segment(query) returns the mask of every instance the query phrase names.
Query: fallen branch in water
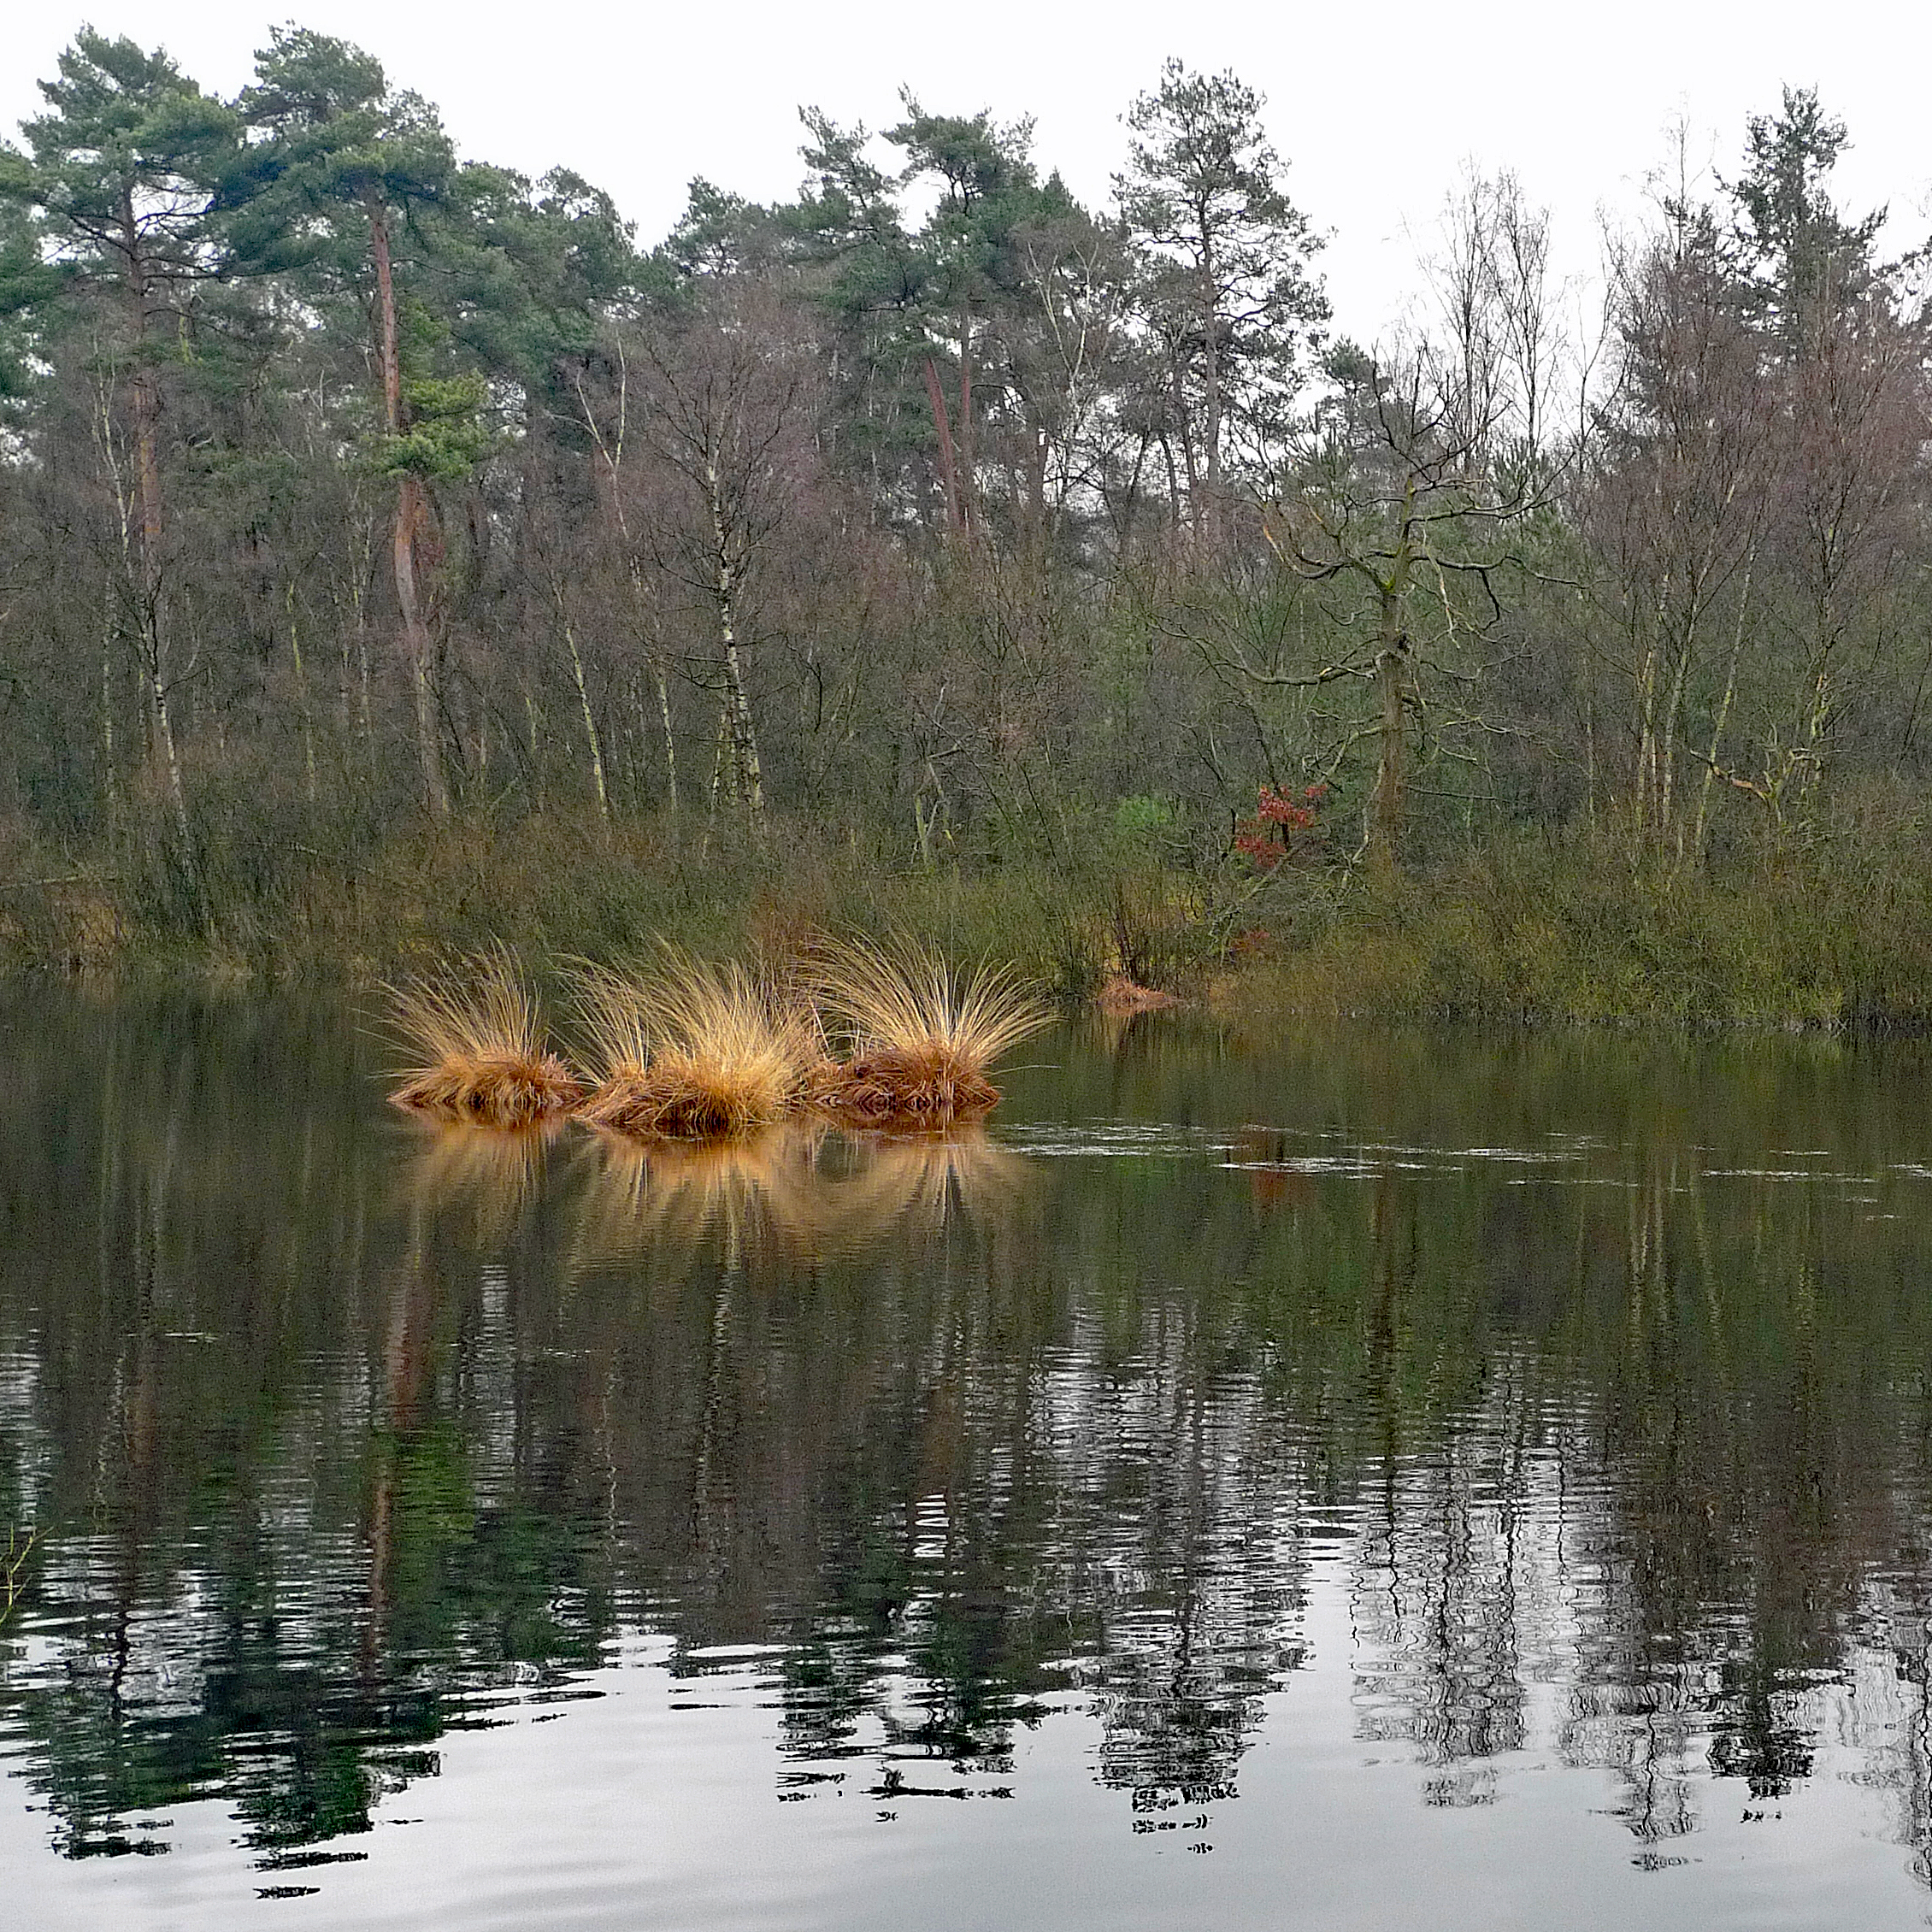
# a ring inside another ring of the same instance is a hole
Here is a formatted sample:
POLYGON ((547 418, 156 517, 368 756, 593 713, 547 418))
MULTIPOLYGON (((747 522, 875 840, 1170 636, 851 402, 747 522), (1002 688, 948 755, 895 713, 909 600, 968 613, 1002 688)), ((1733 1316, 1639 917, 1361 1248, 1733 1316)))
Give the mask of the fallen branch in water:
POLYGON ((29 1556, 39 1538, 38 1529, 29 1529, 23 1539, 17 1527, 9 1528, 5 1556, 0 1562, 0 1591, 3 1591, 3 1601, 0 1601, 0 1623, 3 1623, 13 1609, 24 1587, 21 1574, 29 1556))

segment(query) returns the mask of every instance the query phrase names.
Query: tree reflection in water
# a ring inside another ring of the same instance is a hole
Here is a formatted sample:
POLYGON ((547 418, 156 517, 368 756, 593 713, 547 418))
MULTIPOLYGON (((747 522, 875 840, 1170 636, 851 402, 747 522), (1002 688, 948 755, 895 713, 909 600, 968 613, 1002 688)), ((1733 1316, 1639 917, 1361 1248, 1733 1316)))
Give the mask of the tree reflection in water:
POLYGON ((603 1137, 425 1134, 383 1113, 330 1010, 103 1004, 43 995, 10 1034, 15 1104, 0 1127, 0 1507, 42 1536, 5 1643, 3 1746, 73 1857, 165 1847, 170 1805, 220 1794, 268 1866, 350 1855, 383 1794, 437 1769, 440 1741, 545 1687, 559 1696, 638 1628, 674 1639, 673 1669, 699 1677, 720 1651, 770 1646, 783 1779, 848 1778, 880 1796, 1013 1788, 1015 1737, 1073 1707, 1099 1718, 1096 1773, 1142 1823, 1224 1800, 1276 1696, 1309 1664, 1312 1593, 1340 1590, 1357 1738, 1419 1764, 1428 1805, 1483 1804, 1502 1760, 1533 1749, 1608 1773, 1640 1856, 1666 1859, 1710 1804, 1774 1806, 1812 1776, 1823 1726, 1849 1741, 1932 1884, 1928 1520, 1932 1184, 1906 1171, 1924 1140, 1915 1059, 1801 1042, 1635 1052, 1624 1044, 1355 1039, 1261 1052, 1168 1022, 1066 1048, 1063 1065, 1015 1080, 1014 1134, 897 1140, 786 1129, 722 1150, 646 1150, 603 1137), (1082 1157, 1082 1121, 1169 1122, 1148 1157, 1082 1157))

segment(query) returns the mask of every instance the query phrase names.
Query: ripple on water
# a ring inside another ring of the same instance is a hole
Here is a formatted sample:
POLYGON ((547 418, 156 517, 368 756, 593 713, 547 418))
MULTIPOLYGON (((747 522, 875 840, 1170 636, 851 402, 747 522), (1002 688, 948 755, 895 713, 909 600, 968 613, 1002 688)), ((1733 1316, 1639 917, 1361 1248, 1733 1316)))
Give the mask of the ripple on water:
POLYGON ((1869 1058, 1631 1059, 1626 1043, 1319 1042, 1199 1063, 1084 1054, 1032 1069, 981 1140, 785 1140, 706 1162, 582 1141, 426 1162, 366 1093, 244 1002, 174 1037, 150 1015, 22 1033, 0 1126, 0 1495, 43 1529, 0 1639, 0 1847, 13 1908, 40 1932, 143 1926, 818 1928, 1473 1926, 1908 1924, 1932 1901, 1932 1768, 1923 1720, 1932 1609, 1932 1199, 1918 1087, 1869 1058))

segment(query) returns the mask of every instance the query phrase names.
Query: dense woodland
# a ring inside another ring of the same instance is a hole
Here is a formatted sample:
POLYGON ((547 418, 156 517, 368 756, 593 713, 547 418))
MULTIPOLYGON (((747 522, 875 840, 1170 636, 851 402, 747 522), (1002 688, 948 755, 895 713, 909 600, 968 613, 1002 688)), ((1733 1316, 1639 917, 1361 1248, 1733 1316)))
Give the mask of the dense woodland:
POLYGON ((1030 126, 931 110, 909 91, 878 133, 804 109, 798 198, 767 208, 699 180, 673 233, 647 250, 606 194, 563 170, 539 180, 456 156, 432 107, 353 46, 278 29, 235 99, 209 95, 162 54, 84 32, 0 168, 0 938, 16 959, 97 963, 155 950, 266 965, 362 960, 486 928, 593 949, 729 897, 735 918, 965 919, 1075 983, 1114 967, 1158 980, 1258 957, 1302 987, 1362 972, 1366 1002, 1813 1018, 1912 1011, 1932 878, 1918 857, 1932 652, 1927 339, 1917 258, 1881 258, 1882 214, 1841 210, 1830 182, 1847 131, 1803 91, 1748 122, 1732 174, 1668 173, 1646 227, 1611 238, 1597 294, 1558 280, 1547 220, 1508 174, 1467 178, 1418 264, 1413 309, 1371 350, 1328 328, 1319 211, 1298 208, 1252 88, 1169 62, 1127 109, 1112 200, 1084 209, 1032 150, 1030 126))

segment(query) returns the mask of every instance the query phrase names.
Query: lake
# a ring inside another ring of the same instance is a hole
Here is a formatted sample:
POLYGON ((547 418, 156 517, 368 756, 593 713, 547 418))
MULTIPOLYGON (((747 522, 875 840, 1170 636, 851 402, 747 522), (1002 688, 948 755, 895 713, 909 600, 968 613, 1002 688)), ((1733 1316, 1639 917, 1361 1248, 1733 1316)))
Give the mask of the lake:
POLYGON ((653 1156, 573 1128, 547 1140, 425 1129, 384 1104, 383 1047, 356 1010, 326 1000, 113 997, 42 989, 0 998, 0 1541, 14 1531, 0 1654, 0 1849, 9 1923, 24 1928, 926 1929, 1911 1927, 1932 1921, 1932 1056, 1919 1044, 1217 1028, 1188 1018, 1080 1022, 1023 1048, 985 1132, 935 1142, 792 1132, 728 1151, 653 1156))

